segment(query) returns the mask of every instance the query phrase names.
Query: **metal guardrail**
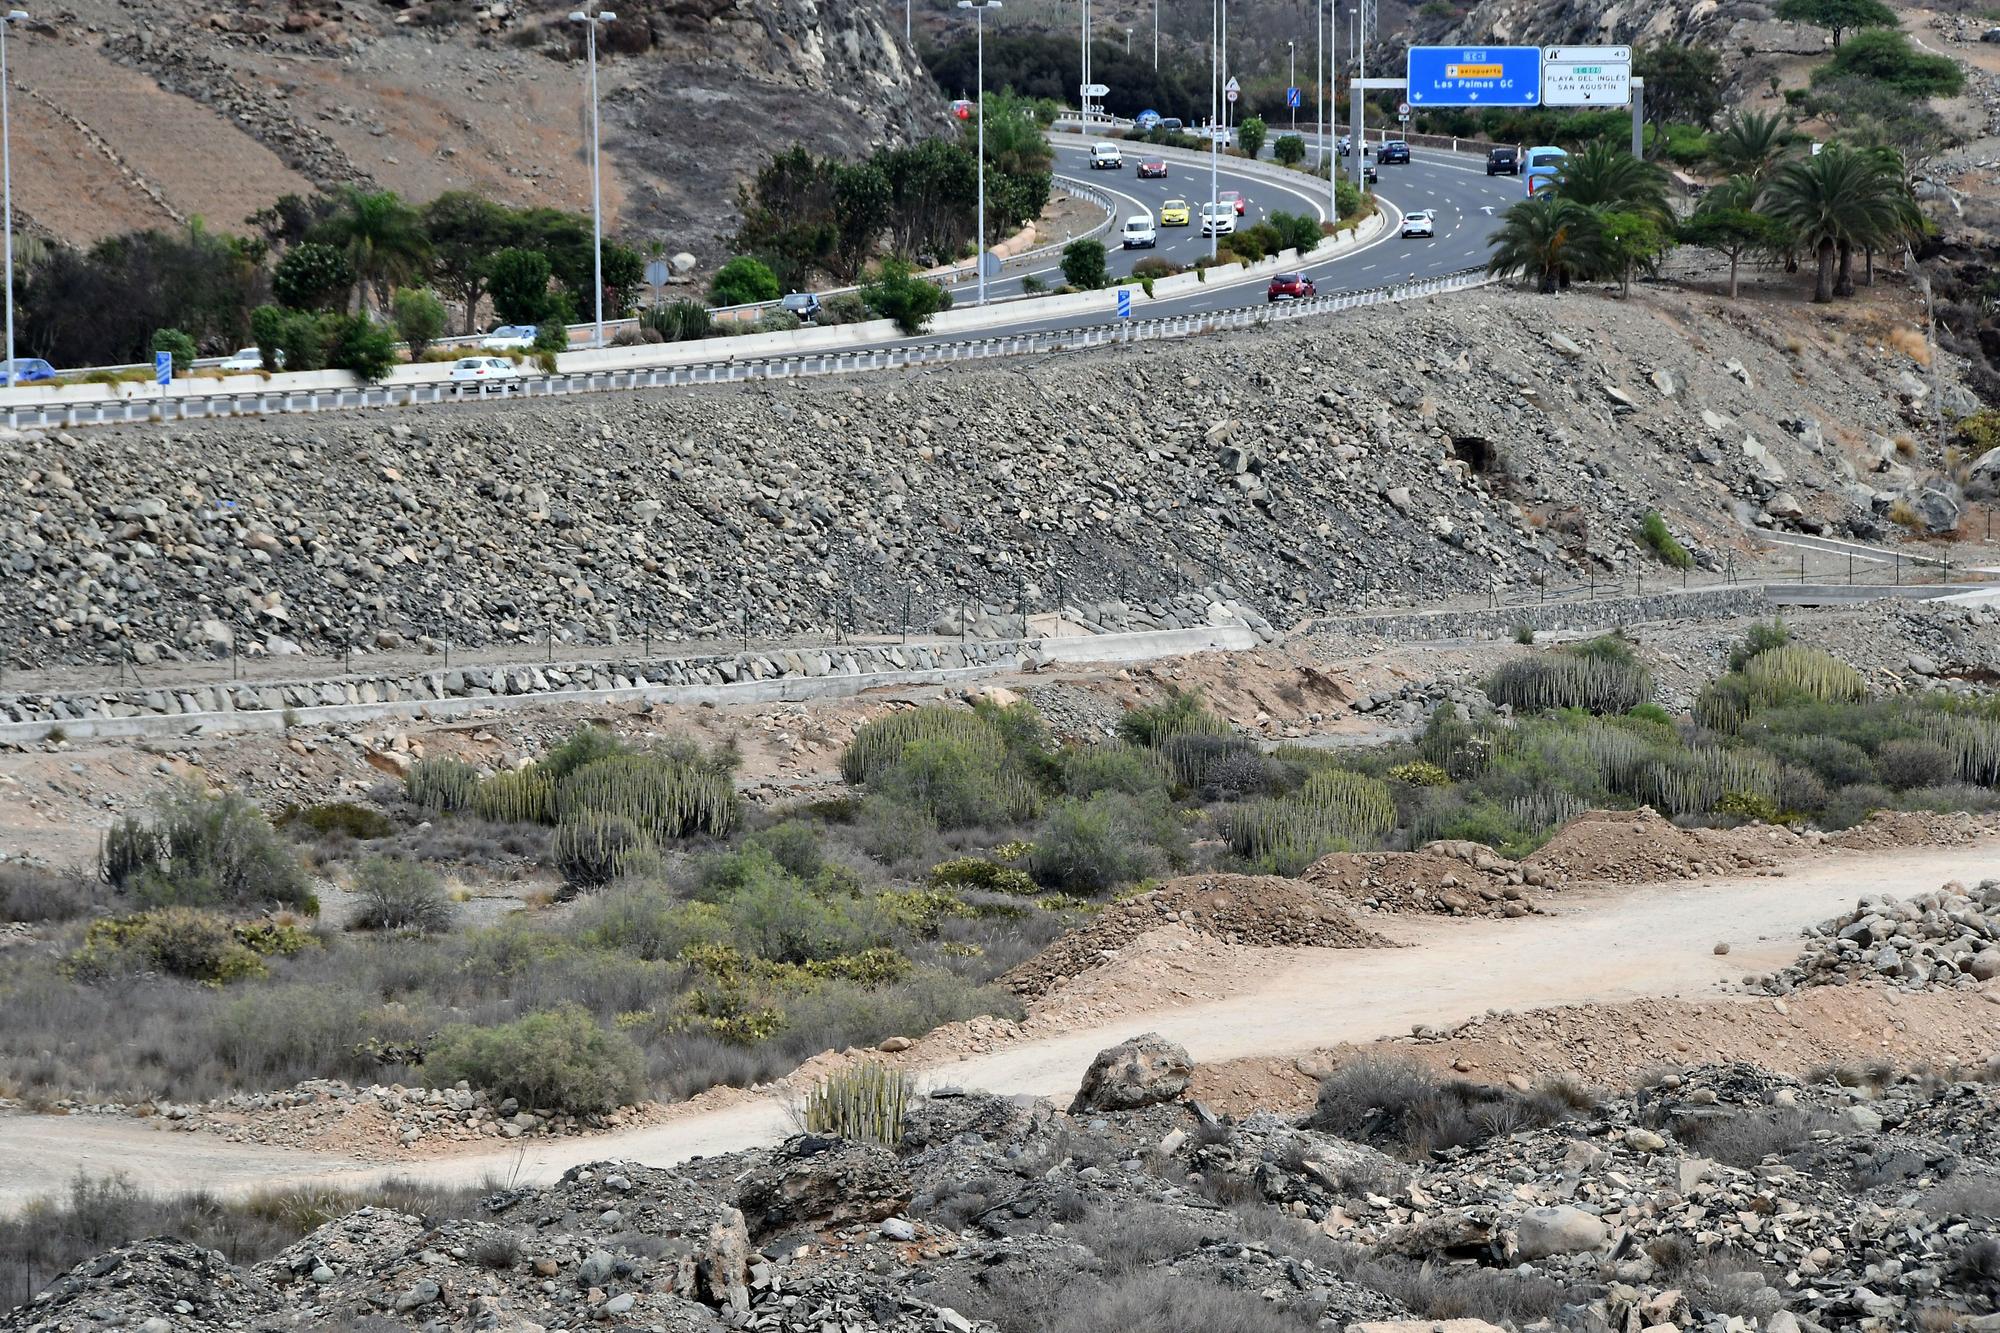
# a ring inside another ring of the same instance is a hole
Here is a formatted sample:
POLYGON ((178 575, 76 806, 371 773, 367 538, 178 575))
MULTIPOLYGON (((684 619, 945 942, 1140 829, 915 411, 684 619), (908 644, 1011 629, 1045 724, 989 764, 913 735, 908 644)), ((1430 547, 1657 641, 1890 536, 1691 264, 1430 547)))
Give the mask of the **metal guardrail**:
POLYGON ((1081 350, 1111 345, 1178 339, 1269 325, 1486 286, 1494 280, 1481 268, 1439 277, 1268 305, 1027 333, 1006 334, 892 347, 727 360, 626 371, 577 372, 521 380, 518 388, 495 390, 484 384, 471 393, 447 384, 385 385, 306 391, 232 392, 158 400, 109 400, 10 408, 5 413, 10 428, 64 428, 499 400, 513 401, 565 395, 840 375, 1081 350))

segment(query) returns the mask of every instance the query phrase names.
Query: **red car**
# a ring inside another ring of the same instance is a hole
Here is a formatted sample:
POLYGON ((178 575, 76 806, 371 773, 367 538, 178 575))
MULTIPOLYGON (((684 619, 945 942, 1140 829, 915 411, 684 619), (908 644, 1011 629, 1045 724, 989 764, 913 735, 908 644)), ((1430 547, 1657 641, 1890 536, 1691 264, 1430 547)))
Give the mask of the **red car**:
POLYGON ((1270 283, 1267 293, 1267 303, 1309 298, 1316 295, 1315 285, 1307 275, 1298 272, 1276 274, 1270 283))
POLYGON ((1218 202, 1232 206, 1236 215, 1241 218, 1246 215, 1247 201, 1239 191, 1226 190, 1220 192, 1217 197, 1218 202))
POLYGON ((1160 159, 1140 160, 1137 166, 1137 177, 1141 179, 1154 178, 1165 179, 1168 175, 1168 170, 1166 162, 1160 159))

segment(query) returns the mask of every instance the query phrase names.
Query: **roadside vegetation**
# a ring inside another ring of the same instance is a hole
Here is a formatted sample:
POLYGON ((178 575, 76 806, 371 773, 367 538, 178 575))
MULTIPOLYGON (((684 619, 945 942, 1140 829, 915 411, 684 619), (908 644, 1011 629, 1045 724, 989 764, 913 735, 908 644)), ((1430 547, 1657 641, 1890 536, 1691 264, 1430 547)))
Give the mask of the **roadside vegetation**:
POLYGON ((175 786, 108 832, 96 880, 9 868, 0 878, 0 915, 38 922, 47 947, 10 952, 0 980, 0 1092, 26 1101, 194 1099, 318 1078, 473 1084, 529 1104, 596 1116, 633 1100, 771 1080, 826 1048, 865 1047, 979 1015, 1019 1012, 999 978, 1107 902, 1163 878, 1200 869, 1295 875, 1324 855, 1466 838, 1521 857, 1586 808, 1650 806, 1682 824, 1798 823, 1840 829, 1882 809, 1987 811, 2000 804, 2000 705, 1941 693, 1872 697, 1859 673, 1771 624, 1749 634, 1685 719, 1665 714, 1632 644, 1614 636, 1520 654, 1486 681, 1490 711, 1441 709, 1414 741, 1351 751, 1262 745, 1219 718, 1196 693, 1174 693, 1125 714, 1117 738, 1064 747, 1028 703, 906 707, 863 725, 842 755, 843 793, 779 810, 745 805, 736 793, 734 750, 584 727, 526 767, 489 772, 449 757, 427 757, 369 801, 262 812, 240 797, 175 786), (451 885, 509 863, 550 887, 544 900, 496 918, 468 919, 451 885))

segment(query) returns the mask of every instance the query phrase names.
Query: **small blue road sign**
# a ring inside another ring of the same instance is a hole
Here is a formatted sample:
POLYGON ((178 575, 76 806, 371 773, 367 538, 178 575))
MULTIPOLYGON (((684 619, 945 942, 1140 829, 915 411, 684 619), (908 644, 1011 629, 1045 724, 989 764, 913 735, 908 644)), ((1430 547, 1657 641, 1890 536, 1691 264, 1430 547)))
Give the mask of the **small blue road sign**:
POLYGON ((1122 319, 1130 319, 1132 314, 1132 305, 1131 292, 1129 288, 1120 288, 1117 293, 1117 309, 1118 317, 1122 319))

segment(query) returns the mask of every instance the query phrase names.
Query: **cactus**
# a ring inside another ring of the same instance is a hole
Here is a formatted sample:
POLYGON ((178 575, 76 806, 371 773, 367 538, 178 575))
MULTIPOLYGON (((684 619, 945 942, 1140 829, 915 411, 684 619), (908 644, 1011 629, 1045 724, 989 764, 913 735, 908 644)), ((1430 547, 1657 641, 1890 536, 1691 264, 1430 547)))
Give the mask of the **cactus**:
POLYGON ((1755 691, 1774 701, 1784 691, 1799 691, 1820 702, 1845 703, 1857 702, 1866 696, 1865 681, 1854 668, 1823 650, 1809 646, 1788 643, 1758 654, 1747 663, 1743 673, 1755 691))
POLYGON ((547 824, 554 819, 554 788, 550 778, 537 766, 497 773, 482 781, 473 797, 470 809, 481 819, 497 822, 547 824))
POLYGON ((469 808, 480 782, 478 771, 471 765, 452 758, 427 758, 417 762, 406 777, 405 788, 407 798, 429 815, 454 813, 469 808))
POLYGON ((1298 791, 1282 799, 1258 801, 1234 808, 1225 819, 1232 849, 1280 873, 1296 873, 1321 856, 1356 845, 1378 843, 1395 824, 1395 804, 1385 783, 1347 770, 1331 769, 1314 774, 1298 791))
POLYGON ((929 739, 942 738, 1001 748, 1001 738, 987 721, 971 711, 939 705, 928 705, 915 709, 889 714, 862 725, 843 752, 841 762, 843 779, 850 785, 864 785, 898 762, 909 743, 929 739))
POLYGON ((1924 726, 1927 737, 1944 747, 1951 755, 1963 780, 1986 786, 2000 785, 2000 724, 1990 719, 1968 714, 1945 714, 1926 718, 1924 726))
POLYGON ((914 1097, 914 1080, 907 1072, 876 1062, 862 1063, 822 1079, 806 1096, 802 1117, 807 1131, 891 1147, 901 1142, 905 1115, 914 1097))
POLYGON ((1516 798, 1510 803, 1509 812, 1517 826, 1538 838, 1564 825, 1587 809, 1589 803, 1574 794, 1556 789, 1542 789, 1516 798))
POLYGON ((1593 713, 1623 713, 1653 697, 1653 683, 1649 670, 1630 659, 1556 651, 1536 654, 1505 663, 1485 685, 1486 694, 1497 705, 1507 705, 1522 713, 1579 707, 1593 713))
POLYGON ((644 830, 632 819, 616 814, 585 812, 558 824, 550 843, 550 858, 569 883, 588 888, 600 887, 625 873, 628 866, 649 865, 654 849, 644 830))
POLYGON ((670 756, 641 752, 618 754, 586 764, 561 781, 554 789, 555 814, 565 822, 592 814, 621 816, 631 820, 652 839, 662 841, 702 833, 719 836, 728 833, 738 819, 738 802, 732 779, 708 767, 685 767, 670 756))

